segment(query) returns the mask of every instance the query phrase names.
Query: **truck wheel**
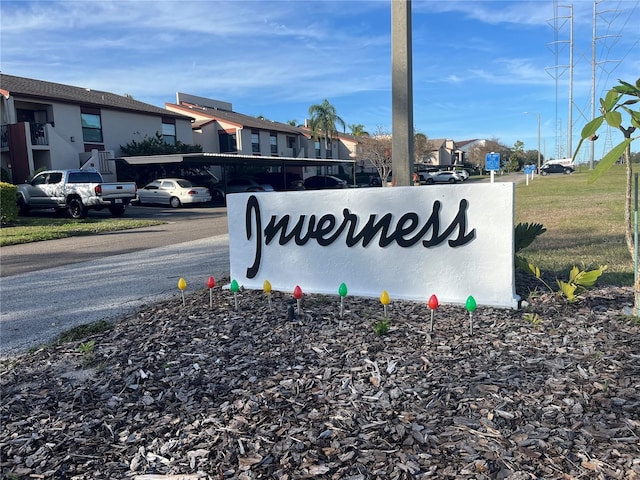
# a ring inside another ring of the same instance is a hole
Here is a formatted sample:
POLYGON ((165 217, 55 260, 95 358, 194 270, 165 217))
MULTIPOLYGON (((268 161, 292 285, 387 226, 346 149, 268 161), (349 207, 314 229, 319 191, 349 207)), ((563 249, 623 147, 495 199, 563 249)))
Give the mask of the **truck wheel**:
POLYGON ((80 198, 73 198, 68 201, 67 210, 70 217, 74 219, 80 219, 85 218, 87 214, 87 210, 80 198))
POLYGON ((19 215, 24 216, 29 214, 30 209, 22 197, 20 197, 17 201, 18 211, 19 215))
POLYGON ((171 197, 170 200, 170 206, 174 208, 176 208, 180 207, 181 203, 178 197, 171 197))
POLYGON ((110 212, 113 217, 118 217, 122 216, 125 212, 125 206, 123 205, 113 205, 115 206, 110 206, 109 209, 110 212))

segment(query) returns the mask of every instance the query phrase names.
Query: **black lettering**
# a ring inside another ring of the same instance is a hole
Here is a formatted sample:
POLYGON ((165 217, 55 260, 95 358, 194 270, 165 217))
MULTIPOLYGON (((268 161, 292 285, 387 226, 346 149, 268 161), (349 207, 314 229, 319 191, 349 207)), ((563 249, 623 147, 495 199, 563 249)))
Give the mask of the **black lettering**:
POLYGON ((254 261, 252 266, 247 269, 246 274, 247 278, 254 278, 257 274, 260 268, 262 251, 262 241, 261 236, 262 234, 260 208, 257 199, 254 195, 251 195, 248 200, 246 206, 246 214, 245 216, 247 240, 251 240, 252 234, 251 222, 252 218, 252 211, 254 212, 256 233, 256 244, 254 261))

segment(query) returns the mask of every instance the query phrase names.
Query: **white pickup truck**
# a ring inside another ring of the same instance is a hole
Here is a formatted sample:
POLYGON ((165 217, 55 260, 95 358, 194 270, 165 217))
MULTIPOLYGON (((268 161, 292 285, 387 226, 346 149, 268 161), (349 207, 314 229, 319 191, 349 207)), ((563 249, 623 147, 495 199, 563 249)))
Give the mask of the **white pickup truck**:
POLYGON ((104 183, 101 174, 94 170, 70 169, 72 170, 51 170, 40 172, 28 183, 17 185, 17 202, 20 214, 26 214, 31 209, 54 209, 68 212, 71 218, 82 218, 86 217, 88 209, 100 210, 107 207, 113 216, 121 216, 124 212, 127 205, 136 198, 137 190, 136 184, 132 182, 122 183, 104 183))

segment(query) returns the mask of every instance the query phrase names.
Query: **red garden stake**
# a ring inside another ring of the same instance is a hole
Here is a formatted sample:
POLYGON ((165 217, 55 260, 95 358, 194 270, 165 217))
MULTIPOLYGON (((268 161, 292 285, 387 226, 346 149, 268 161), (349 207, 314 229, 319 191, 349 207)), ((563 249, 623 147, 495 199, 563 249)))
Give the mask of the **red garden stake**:
POLYGON ((301 313, 301 299, 303 295, 302 290, 298 285, 294 288, 293 295, 294 297, 297 301, 297 314, 300 315, 301 313))
POLYGON ((435 311, 438 307, 439 306, 439 302, 437 297, 434 293, 429 299, 428 302, 428 306, 431 311, 430 331, 433 332, 434 328, 434 317, 435 311))
POLYGON ((211 308, 213 303, 212 290, 215 286, 216 284, 215 280, 213 276, 210 276, 207 281, 207 287, 209 288, 210 298, 210 308, 211 308))

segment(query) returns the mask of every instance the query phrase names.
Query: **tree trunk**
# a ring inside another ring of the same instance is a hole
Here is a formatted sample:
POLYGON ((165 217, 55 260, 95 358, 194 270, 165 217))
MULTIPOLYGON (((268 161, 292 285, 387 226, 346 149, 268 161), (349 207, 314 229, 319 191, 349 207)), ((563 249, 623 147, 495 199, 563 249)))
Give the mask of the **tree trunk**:
MULTIPOLYGON (((632 259, 634 271, 634 300, 633 315, 637 317, 639 309, 638 300, 640 293, 640 272, 635 271, 635 229, 633 212, 635 211, 633 191, 633 176, 631 160, 631 146, 629 142, 624 153, 624 159, 626 172, 625 207, 624 211, 625 233, 625 240, 632 259)), ((620 126, 620 130, 623 132, 625 139, 629 138, 635 129, 633 126, 628 129, 620 126)))

